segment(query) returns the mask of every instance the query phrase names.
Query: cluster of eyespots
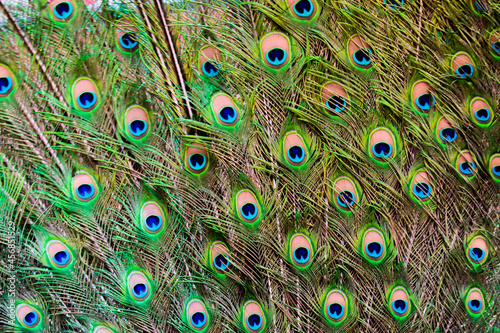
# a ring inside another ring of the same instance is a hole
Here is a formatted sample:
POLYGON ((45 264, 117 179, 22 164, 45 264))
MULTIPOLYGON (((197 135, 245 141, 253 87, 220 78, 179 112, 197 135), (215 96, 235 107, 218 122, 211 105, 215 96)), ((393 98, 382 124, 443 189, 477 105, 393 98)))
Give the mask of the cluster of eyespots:
POLYGON ((441 117, 438 121, 437 123, 436 130, 436 136, 439 142, 445 145, 451 144, 457 139, 458 135, 456 130, 455 129, 456 126, 454 122, 450 119, 445 117, 441 117))
POLYGON ((474 266, 481 265, 487 261, 489 255, 488 246, 488 242, 485 237, 481 235, 477 235, 471 239, 467 246, 466 253, 468 259, 474 266))
POLYGON ((360 244, 361 248, 361 253, 363 257, 367 259, 370 263, 376 264, 380 262, 385 258, 386 250, 386 244, 385 237, 382 231, 374 227, 368 229, 363 233, 360 244))
POLYGON ((164 211, 160 204, 155 201, 147 201, 142 204, 140 211, 139 217, 140 221, 140 225, 141 229, 147 233, 152 235, 156 235, 160 233, 164 229, 165 221, 165 216, 164 211))
POLYGON ((240 110, 235 103, 231 96, 225 93, 220 92, 211 97, 211 109, 214 117, 219 124, 226 127, 230 127, 235 125, 240 119, 240 110))
POLYGON ((151 126, 149 116, 146 110, 142 107, 138 105, 132 105, 126 109, 124 119, 124 123, 123 125, 129 137, 133 139, 138 140, 145 138, 149 134, 151 126))
POLYGON ((413 176, 410 182, 410 192, 414 198, 421 202, 426 202, 432 198, 433 194, 433 184, 432 180, 430 176, 425 169, 417 170, 413 176))
POLYGON ((126 20, 122 20, 117 23, 115 31, 115 37, 117 48, 121 51, 125 53, 131 53, 139 49, 138 30, 133 24, 126 20))
POLYGON ((463 150, 458 153, 456 160, 456 167, 458 172, 464 177, 470 179, 474 177, 475 175, 476 170, 475 157, 472 152, 471 152, 467 150, 463 150))
POLYGON ((226 274, 229 270, 230 266, 229 253, 230 253, 228 248, 223 242, 219 241, 215 241, 210 245, 209 250, 209 263, 213 270, 220 274, 226 274))
POLYGON ((77 8, 75 1, 54 0, 49 3, 49 9, 54 20, 59 23, 66 23, 70 21, 74 16, 76 14, 77 8))
POLYGON ((283 149, 285 160, 291 165, 295 167, 299 167, 305 164, 309 158, 308 154, 308 150, 304 140, 301 134, 296 131, 291 131, 286 133, 283 139, 283 149))
POLYGON ((88 202, 97 197, 97 195, 99 190, 95 178, 87 172, 83 171, 78 171, 72 180, 72 194, 75 199, 82 202, 88 202))
POLYGON ((151 288, 149 280, 143 272, 136 270, 129 273, 127 277, 127 289, 129 294, 133 300, 141 302, 147 300, 151 293, 151 288))
POLYGON ((487 101, 483 98, 479 97, 476 97, 471 100, 469 107, 472 120, 478 125, 484 127, 488 127, 492 123, 494 116, 493 110, 487 101))
POLYGON ((74 107, 78 110, 82 112, 91 112, 96 109, 100 102, 100 93, 96 84, 93 80, 87 77, 81 77, 76 79, 72 86, 71 90, 72 102, 74 107))
POLYGON ((490 157, 489 164, 489 170, 490 174, 494 180, 499 181, 500 181, 500 154, 496 153, 498 154, 494 154, 490 157))
POLYGON ((210 317, 204 303, 201 299, 192 299, 186 304, 185 308, 186 316, 188 320, 188 323, 191 329, 195 331, 201 332, 205 331, 208 327, 210 323, 210 317))
POLYGON ((323 312, 326 319, 330 322, 337 325, 341 324, 347 317, 348 313, 348 309, 349 303, 347 295, 343 291, 339 289, 331 289, 327 294, 324 301, 323 306, 323 312))
POLYGON ((201 49, 201 52, 199 62, 199 69, 201 73, 210 78, 214 78, 218 76, 220 72, 220 67, 221 55, 219 50, 211 46, 206 46, 201 49))
POLYGON ((337 208, 342 212, 349 213, 358 207, 360 198, 360 194, 356 185, 354 181, 348 177, 342 176, 334 180, 333 185, 333 202, 337 208))
POLYGON ((33 306, 29 304, 25 303, 21 303, 16 306, 16 319, 21 326, 26 329, 32 330, 37 328, 41 324, 42 318, 39 311, 33 306))
POLYGON ((266 319, 262 308, 258 302, 250 300, 246 302, 243 306, 243 314, 242 319, 243 323, 242 323, 245 328, 247 332, 258 333, 263 332, 266 326, 266 319))
POLYGON ((236 210, 237 215, 242 221, 246 223, 251 224, 259 220, 261 215, 261 211, 260 204, 257 198, 253 192, 247 189, 242 189, 237 193, 235 198, 236 210))
POLYGON ((4 98, 10 95, 13 91, 15 87, 15 78, 14 76, 8 67, 3 65, 0 65, 0 98, 4 98))
POLYGON ((260 41, 260 48, 263 61, 265 65, 272 69, 279 70, 284 68, 290 64, 291 60, 291 43, 288 37, 283 34, 276 32, 271 32, 262 37, 260 41))
POLYGON ((473 288, 470 288, 466 295, 465 300, 465 306, 469 314, 473 317, 479 317, 483 312, 485 308, 484 299, 483 293, 482 290, 476 287, 471 287, 473 288))
POLYGON ((354 66, 360 69, 368 69, 372 68, 372 60, 373 52, 370 46, 362 39, 358 36, 354 34, 349 40, 347 44, 348 55, 351 62, 354 66))
POLYGON ((392 289, 389 296, 389 305, 391 313, 397 318, 402 319, 406 318, 410 312, 411 308, 411 304, 409 298, 408 292, 404 286, 397 286, 392 289))
POLYGON ((185 155, 185 165, 188 171, 196 175, 200 175, 208 169, 208 153, 205 149, 201 144, 196 143, 186 148, 185 155))
POLYGON ((292 14, 294 17, 300 20, 311 20, 315 16, 318 11, 318 5, 316 1, 310 0, 288 0, 288 4, 292 14))
POLYGON ((451 68, 456 77, 463 79, 470 78, 474 76, 475 68, 476 68, 475 64, 470 55, 465 52, 458 52, 452 57, 451 64, 451 68))
POLYGON ((375 129, 371 132, 369 136, 368 145, 369 155, 375 160, 381 163, 386 163, 395 156, 396 150, 395 144, 396 140, 394 136, 388 128, 380 127, 375 129))
POLYGON ((289 251, 288 255, 292 263, 299 268, 303 269, 309 267, 312 262, 314 251, 313 245, 309 237, 302 233, 296 233, 291 236, 289 243, 289 251))
POLYGON ((51 266, 57 269, 61 269, 70 266, 73 260, 72 252, 69 247, 60 240, 53 239, 46 243, 45 250, 47 259, 51 266))
POLYGON ((422 113, 428 113, 436 104, 434 92, 431 87, 429 83, 424 80, 419 80, 413 84, 411 91, 411 95, 414 108, 418 111, 422 113))

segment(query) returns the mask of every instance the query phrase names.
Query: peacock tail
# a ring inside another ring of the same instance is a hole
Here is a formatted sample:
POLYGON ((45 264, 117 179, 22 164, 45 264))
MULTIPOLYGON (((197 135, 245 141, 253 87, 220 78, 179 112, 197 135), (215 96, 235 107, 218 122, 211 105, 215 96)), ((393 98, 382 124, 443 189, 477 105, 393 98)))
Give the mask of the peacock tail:
POLYGON ((163 332, 500 332, 500 227, 500 3, 492 0, 279 0, 162 1, 158 0, 0 0, 0 275, 0 332, 85 332, 90 333, 163 332))

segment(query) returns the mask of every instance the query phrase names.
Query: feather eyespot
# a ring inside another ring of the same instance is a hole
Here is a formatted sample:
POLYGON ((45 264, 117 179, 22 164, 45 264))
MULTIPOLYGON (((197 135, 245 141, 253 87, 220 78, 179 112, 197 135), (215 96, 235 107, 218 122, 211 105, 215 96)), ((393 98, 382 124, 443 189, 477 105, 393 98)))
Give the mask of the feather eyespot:
POLYGON ((296 131, 291 131, 286 133, 283 139, 283 150, 285 159, 291 166, 299 167, 303 165, 308 161, 309 155, 307 147, 301 134, 296 131))
POLYGON ((41 325, 42 318, 40 312, 34 307, 26 303, 22 303, 16 306, 16 318, 19 323, 23 328, 30 329, 34 329, 41 325))
POLYGON ((15 90, 16 86, 16 81, 15 77, 8 67, 4 65, 0 65, 0 99, 3 98, 7 97, 15 90))
POLYGON ((82 112, 92 112, 97 108, 100 103, 100 93, 95 82, 91 79, 87 77, 79 77, 73 84, 71 90, 72 101, 73 107, 82 112))
POLYGON ((220 125, 225 126, 233 126, 239 121, 240 117, 240 111, 234 102, 234 100, 228 94, 222 93, 217 93, 212 97, 211 102, 211 107, 214 117, 220 125))
POLYGON ((49 9, 53 20, 59 23, 66 23, 70 21, 74 16, 76 14, 77 8, 76 2, 72 0, 68 1, 60 0, 56 0, 49 3, 49 9))
POLYGON ((487 261, 489 253, 488 248, 488 243, 486 238, 482 235, 478 235, 471 239, 466 250, 466 254, 469 261, 474 265, 481 265, 487 261))
POLYGON ((196 143, 186 149, 185 158, 185 164, 188 171, 196 175, 200 175, 204 173, 208 168, 209 161, 208 160, 208 153, 202 145, 196 143))
POLYGON ((209 255, 210 265, 213 270, 220 274, 225 274, 229 271, 230 267, 229 250, 224 243, 220 241, 216 241, 211 244, 209 250, 209 255))
POLYGON ((484 127, 488 127, 492 122, 494 117, 494 113, 491 107, 488 102, 484 99, 480 97, 476 97, 471 100, 469 108, 472 120, 478 125, 484 127))
POLYGON ((465 306, 468 312, 472 317, 476 317, 480 316, 483 312, 485 308, 484 296, 482 290, 476 287, 472 287, 468 292, 465 298, 465 306))
POLYGON ((51 240, 46 244, 45 249, 46 254, 49 262, 54 268, 60 268, 58 269, 69 267, 73 261, 73 256, 72 252, 68 246, 59 240, 51 240))
POLYGON ((165 217, 164 212, 161 206, 157 202, 153 201, 147 201, 142 205, 140 213, 141 228, 148 234, 157 234, 161 232, 164 228, 165 222, 165 217))
POLYGON ((291 236, 289 243, 289 251, 288 255, 292 263, 296 266, 303 269, 309 267, 312 262, 314 254, 314 249, 311 241, 309 237, 302 233, 296 233, 291 236))
POLYGON ((403 4, 404 6, 404 0, 384 0, 384 4, 387 4, 392 9, 399 9, 403 4))
POLYGON ((99 326, 95 326, 92 332, 93 333, 114 333, 114 331, 107 327, 103 325, 97 325, 99 326))
POLYGON ((261 210, 259 202, 256 197, 254 193, 247 189, 244 189, 239 191, 236 195, 236 209, 237 215, 243 222, 248 223, 253 223, 260 219, 261 214, 261 210))
POLYGON ((72 178, 72 194, 75 199, 82 202, 88 202, 92 200, 98 196, 99 190, 96 181, 94 177, 88 173, 84 171, 80 171, 72 178))
POLYGON ((330 115, 337 116, 342 113, 348 110, 350 102, 349 97, 343 86, 336 82, 327 82, 323 87, 321 93, 322 100, 325 111, 330 115))
POLYGON ((370 133, 369 140, 369 155, 378 162, 385 163, 390 159, 394 158, 396 151, 395 142, 396 142, 395 138, 391 131, 387 128, 380 127, 375 129, 370 133))
POLYGON ((391 313, 397 318, 403 319, 407 317, 410 312, 411 308, 411 304, 410 302, 408 293, 405 287, 401 286, 393 288, 390 294, 389 299, 389 305, 391 313))
POLYGON ((373 263, 378 263, 382 261, 385 257, 386 253, 386 243, 384 235, 382 231, 376 228, 368 228, 364 233, 362 237, 361 246, 361 252, 364 257, 369 261, 373 263))
POLYGON ((119 50, 125 53, 131 53, 139 49, 138 33, 138 29, 132 24, 127 20, 122 20, 117 23, 115 30, 115 35, 116 45, 119 50))
POLYGON ((349 40, 347 44, 347 48, 350 61, 356 68, 361 69, 368 69, 372 68, 372 61, 373 53, 372 49, 362 38, 357 35, 353 35, 349 40))
POLYGON ((191 299, 186 305, 186 315, 188 319, 189 326, 195 331, 201 332, 206 330, 210 323, 210 318, 209 314, 206 309, 205 305, 203 301, 199 299, 191 299))
POLYGON ((300 20, 310 20, 315 17, 315 16, 318 11, 318 5, 315 0, 287 0, 292 15, 296 18, 300 20))
POLYGON ((255 301, 247 301, 243 306, 243 325, 247 332, 255 333, 259 333, 265 330, 266 324, 266 318, 263 311, 261 306, 255 301))
POLYGON ((348 308, 349 304, 347 295, 339 289, 334 289, 329 291, 325 299, 323 306, 324 315, 327 320, 336 324, 340 324, 347 318, 348 312, 348 308))
POLYGON ((428 113, 436 104, 434 92, 429 84, 425 80, 421 80, 414 83, 411 90, 411 94, 412 98, 413 106, 416 110, 422 113, 428 113))
POLYGON ((419 201, 423 202, 427 202, 433 197, 434 193, 434 186, 432 180, 430 176, 425 169, 417 170, 415 174, 412 178, 410 184, 410 192, 413 198, 419 201))
POLYGON ((492 32, 489 40, 490 48, 491 46, 490 52, 498 59, 500 59, 500 30, 495 30, 497 31, 492 32))
POLYGON ((133 300, 138 301, 146 301, 151 294, 151 286, 149 281, 145 274, 140 271, 136 270, 129 273, 127 279, 127 288, 129 293, 133 300))
POLYGON ((480 15, 481 15, 487 12, 488 10, 488 6, 484 0, 471 0, 471 2, 472 8, 475 14, 480 15))
POLYGON ((456 140, 458 136, 457 132, 455 128, 456 126, 454 122, 450 119, 445 117, 441 117, 438 121, 437 123, 436 130, 436 136, 439 142, 445 145, 451 144, 456 140))
POLYGON ((210 46, 206 46, 201 49, 199 64, 199 69, 206 77, 214 78, 218 76, 220 72, 220 67, 221 55, 219 50, 210 46))
POLYGON ((489 168, 488 166, 489 172, 490 174, 495 181, 500 182, 500 153, 496 153, 498 154, 494 154, 490 157, 489 164, 489 168))
POLYGON ((286 67, 290 64, 291 60, 291 43, 288 37, 283 34, 276 32, 271 32, 262 37, 260 41, 260 48, 263 61, 265 65, 272 69, 278 70, 282 69, 286 67))
POLYGON ((354 181, 348 177, 339 177, 333 181, 333 201, 338 210, 348 213, 351 212, 359 206, 360 200, 360 194, 358 189, 354 181))
POLYGON ((453 57, 451 63, 451 67, 453 72, 456 77, 463 79, 470 78, 474 76, 476 67, 474 62, 470 56, 465 52, 457 52, 453 57))
POLYGON ((124 126, 128 135, 133 139, 137 139, 137 140, 145 138, 149 134, 150 130, 150 123, 149 116, 146 110, 142 107, 138 105, 132 105, 125 110, 125 115, 124 119, 125 121, 124 126))
POLYGON ((476 172, 476 165, 474 161, 475 159, 473 153, 467 150, 460 151, 456 159, 456 168, 459 173, 464 177, 470 179, 474 177, 476 172))

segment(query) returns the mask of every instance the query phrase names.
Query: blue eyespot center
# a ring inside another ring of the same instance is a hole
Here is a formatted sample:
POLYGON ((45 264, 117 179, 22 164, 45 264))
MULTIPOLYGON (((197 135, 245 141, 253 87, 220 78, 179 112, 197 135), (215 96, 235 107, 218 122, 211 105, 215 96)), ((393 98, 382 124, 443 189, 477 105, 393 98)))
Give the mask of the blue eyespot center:
POLYGON ((399 314, 401 314, 405 313, 408 307, 408 305, 406 301, 402 299, 397 299, 392 302, 392 307, 395 312, 399 314))
POLYGON ((274 48, 270 50, 266 53, 266 55, 267 61, 272 65, 277 66, 281 65, 286 61, 287 55, 286 51, 280 48, 274 48))
POLYGON ((55 16, 60 19, 64 20, 70 17, 73 12, 73 6, 71 3, 67 2, 61 2, 55 6, 53 11, 55 16))
POLYGON ((194 170, 198 171, 204 168, 206 164, 206 159, 204 155, 203 154, 195 153, 190 156, 188 160, 189 160, 189 166, 194 170))
POLYGON ((148 127, 147 123, 143 120, 136 119, 129 123, 129 130, 132 135, 138 137, 142 135, 147 131, 148 127))
POLYGON ((344 312, 344 306, 338 303, 333 303, 328 306, 328 315, 332 318, 336 320, 341 318, 343 316, 344 312))
POLYGON ((0 77, 0 94, 5 94, 12 88, 13 82, 12 84, 12 79, 9 77, 0 77))
POLYGON ((262 325, 262 319, 261 315, 257 314, 252 314, 247 317, 247 323, 250 329, 255 330, 259 329, 262 325))
POLYGON ((478 121, 483 122, 487 122, 490 118, 490 112, 488 109, 484 108, 477 110, 474 114, 474 116, 478 121))
POLYGON ((391 156, 392 152, 392 146, 389 144, 384 142, 380 142, 375 144, 374 144, 372 149, 375 156, 379 158, 387 158, 391 156))
POLYGON ((242 215, 244 219, 251 220, 257 216, 257 210, 258 212, 257 206, 253 203, 246 203, 242 205, 240 210, 242 215))
POLYGON ((482 302, 480 300, 476 299, 471 299, 473 300, 469 300, 468 304, 470 309, 475 312, 476 312, 482 309, 482 302))
POLYGON ((291 146, 287 151, 288 158, 293 162, 295 163, 299 163, 303 161, 305 157, 304 149, 302 147, 298 146, 291 146))
POLYGON ((414 184, 413 189, 413 193, 418 197, 423 199, 428 197, 431 195, 432 189, 430 185, 426 183, 422 182, 420 183, 418 183, 414 184))
POLYGON ((137 36, 133 33, 126 33, 122 35, 121 35, 119 40, 122 47, 126 49, 132 49, 138 45, 137 36))
POLYGON ((293 256, 296 262, 303 264, 308 262, 310 258, 310 250, 304 247, 299 247, 293 251, 293 256))
POLYGON ((202 312, 195 312, 195 313, 191 315, 191 322, 195 327, 199 328, 205 325, 207 319, 205 314, 202 312))
POLYGON ((482 0, 475 0, 474 5, 474 6, 478 11, 485 12, 489 9, 488 8, 486 4, 484 4, 482 0))
POLYGON ((475 168, 475 164, 472 162, 462 162, 464 163, 460 163, 459 168, 462 173, 466 175, 469 175, 473 173, 475 168))
POLYGON ((133 295, 138 298, 142 298, 141 299, 146 297, 149 291, 149 288, 147 284, 143 283, 138 283, 133 286, 132 291, 133 295))
POLYGON ((313 5, 311 1, 312 0, 300 0, 295 4, 294 8, 294 12, 300 17, 306 17, 310 16, 313 12, 313 5))
POLYGON ((219 111, 219 116, 222 122, 230 124, 236 120, 237 114, 236 110, 232 107, 230 106, 226 106, 219 111))
POLYGON ((457 68, 456 71, 459 77, 464 78, 469 77, 473 75, 474 69, 472 65, 468 64, 467 65, 463 65, 457 68))
POLYGON ((485 258, 485 251, 484 251, 480 248, 476 247, 472 247, 469 252, 469 254, 472 260, 478 262, 485 258))
POLYGON ((353 58, 354 60, 358 65, 365 66, 369 65, 371 62, 372 50, 368 48, 360 48, 354 53, 353 58))
POLYGON ((366 245, 366 252, 368 255, 369 256, 373 258, 377 258, 381 256, 383 251, 383 245, 378 242, 370 242, 370 243, 366 245))
POLYGON ((58 251, 53 257, 54 262, 58 265, 64 265, 69 262, 70 256, 68 252, 69 251, 63 250, 62 251, 58 251))
POLYGON ((327 107, 336 112, 341 112, 346 108, 347 104, 346 100, 344 97, 336 95, 332 95, 326 102, 327 107))
POLYGON ((210 77, 214 77, 218 75, 220 66, 218 63, 210 61, 205 61, 202 67, 204 74, 210 77))
POLYGON ((445 128, 440 131, 440 136, 442 140, 447 142, 451 143, 456 140, 457 136, 457 132, 452 128, 445 128))
POLYGON ((78 197, 82 199, 87 199, 91 198, 94 194, 95 193, 95 189, 93 185, 91 184, 82 184, 78 186, 76 190, 77 194, 78 197))
POLYGON ((422 110, 427 111, 431 109, 435 104, 435 98, 432 93, 428 93, 426 94, 420 95, 416 100, 417 107, 421 109, 422 110))
POLYGON ((215 267, 219 270, 226 270, 229 266, 229 260, 227 256, 228 255, 220 254, 214 258, 214 263, 215 267))
POLYGON ((162 219, 160 216, 156 215, 150 215, 146 217, 145 222, 145 227, 150 231, 157 231, 162 225, 162 219))
POLYGON ((492 46, 493 50, 498 53, 500 53, 500 41, 497 41, 493 43, 492 46))
POLYGON ((355 195, 351 192, 346 190, 341 192, 337 195, 337 202, 340 206, 345 208, 349 206, 352 206, 355 202, 355 195))
POLYGON ((23 319, 23 323, 29 326, 35 325, 38 320, 38 314, 34 311, 30 311, 25 315, 23 319))
POLYGON ((492 171, 494 175, 499 176, 500 176, 500 165, 498 165, 493 167, 492 166, 492 171))
POLYGON ((93 92, 82 92, 77 98, 77 102, 80 107, 86 109, 93 107, 97 102, 97 95, 93 92))

